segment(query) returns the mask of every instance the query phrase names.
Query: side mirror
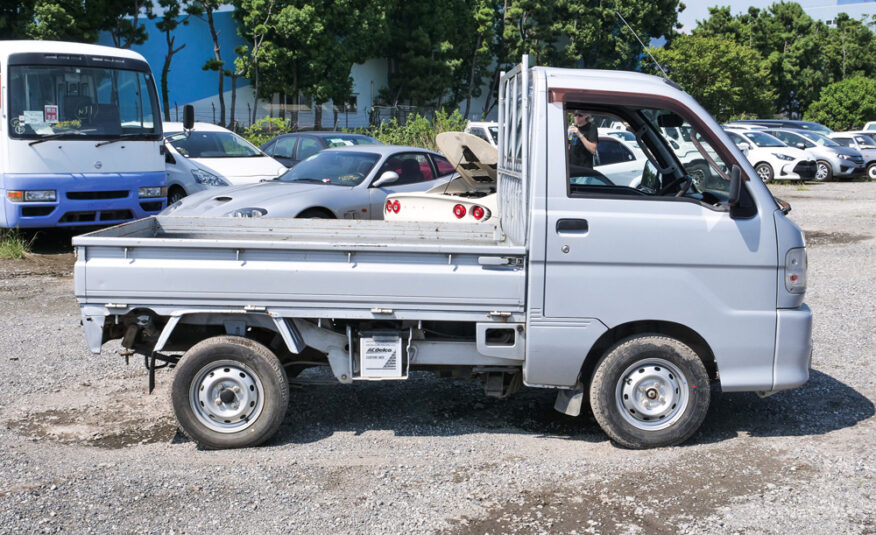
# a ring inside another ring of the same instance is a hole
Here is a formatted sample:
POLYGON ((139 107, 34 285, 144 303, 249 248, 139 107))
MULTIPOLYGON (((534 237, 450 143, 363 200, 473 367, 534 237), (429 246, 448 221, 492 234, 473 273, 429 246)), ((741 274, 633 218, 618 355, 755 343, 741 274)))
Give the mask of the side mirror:
POLYGON ((740 205, 742 178, 741 168, 737 165, 733 165, 730 175, 730 183, 728 195, 728 204, 730 207, 732 216, 732 209, 740 205))
POLYGON ((399 176, 396 172, 392 171, 385 171, 372 185, 372 187, 380 187, 389 184, 393 183, 399 180, 399 176))
POLYGON ((737 146, 741 152, 742 151, 747 157, 747 154, 751 147, 748 143, 737 143, 737 146))
POLYGON ((801 150, 805 150, 806 147, 804 143, 802 142, 798 142, 796 145, 797 148, 801 150))
POLYGON ((183 114, 183 128, 188 131, 192 129, 194 125, 195 119, 194 112, 194 108, 191 104, 184 105, 183 114))

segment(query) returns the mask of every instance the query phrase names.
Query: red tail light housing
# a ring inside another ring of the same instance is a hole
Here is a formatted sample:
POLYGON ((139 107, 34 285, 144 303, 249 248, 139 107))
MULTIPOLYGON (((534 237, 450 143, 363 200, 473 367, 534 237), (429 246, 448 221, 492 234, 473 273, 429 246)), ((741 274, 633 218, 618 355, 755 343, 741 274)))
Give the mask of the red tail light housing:
POLYGON ((485 215, 485 211, 483 207, 479 206, 474 206, 471 210, 471 214, 473 218, 477 220, 481 220, 485 215))
POLYGON ((398 200, 394 200, 391 204, 392 204, 391 208, 394 213, 399 213, 400 209, 400 203, 398 200))
POLYGON ((392 211, 392 201, 387 199, 385 207, 385 211, 388 213, 392 211))
POLYGON ((464 217, 466 214, 466 207, 461 204, 456 204, 453 208, 453 212, 456 218, 460 219, 464 217))

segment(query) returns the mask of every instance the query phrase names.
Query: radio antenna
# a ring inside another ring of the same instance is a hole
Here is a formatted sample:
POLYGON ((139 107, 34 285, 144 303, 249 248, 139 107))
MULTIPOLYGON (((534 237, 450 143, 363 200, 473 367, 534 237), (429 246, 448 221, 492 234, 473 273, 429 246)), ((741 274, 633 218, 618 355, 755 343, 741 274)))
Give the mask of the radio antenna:
POLYGON ((649 51, 640 38, 635 30, 631 27, 620 13, 616 10, 614 10, 615 14, 617 15, 627 28, 631 31, 638 41, 642 47, 645 52, 649 55, 653 62, 658 68, 666 79, 671 81, 671 79, 664 69, 649 51))

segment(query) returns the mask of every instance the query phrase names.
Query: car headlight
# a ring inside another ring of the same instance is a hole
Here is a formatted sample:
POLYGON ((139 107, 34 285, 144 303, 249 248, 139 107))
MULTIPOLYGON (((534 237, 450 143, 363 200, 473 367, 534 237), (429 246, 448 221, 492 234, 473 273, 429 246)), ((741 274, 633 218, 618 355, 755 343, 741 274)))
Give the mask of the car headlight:
POLYGON ((792 161, 796 159, 794 157, 783 154, 776 153, 772 153, 774 157, 784 161, 792 161))
POLYGON ((167 187, 140 187, 138 191, 138 198, 150 198, 167 197, 167 187))
POLYGON ((846 154, 838 154, 838 157, 841 159, 847 160, 851 160, 854 158, 850 155, 846 154))
POLYGON ((56 201, 56 190, 10 190, 6 192, 8 200, 12 202, 52 202, 56 201))
POLYGON ((228 186, 231 184, 226 180, 218 176, 198 168, 196 168, 191 170, 196 182, 199 184, 210 186, 228 186))
POLYGON ((225 215, 233 217, 238 217, 255 218, 264 216, 267 214, 267 210, 260 208, 242 208, 233 211, 225 215))

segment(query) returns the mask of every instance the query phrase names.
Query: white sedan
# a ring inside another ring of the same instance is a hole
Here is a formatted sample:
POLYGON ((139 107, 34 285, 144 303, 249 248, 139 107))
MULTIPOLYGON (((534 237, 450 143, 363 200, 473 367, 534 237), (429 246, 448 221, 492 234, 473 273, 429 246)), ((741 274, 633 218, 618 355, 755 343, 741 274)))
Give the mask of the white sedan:
POLYGON ((747 145, 749 149, 746 156, 763 182, 768 183, 775 179, 780 180, 807 180, 814 179, 817 168, 817 163, 805 151, 788 146, 780 140, 772 136, 757 130, 737 129, 724 129, 732 141, 739 146, 747 145))
POLYGON ((222 127, 208 123, 196 123, 190 132, 185 132, 181 123, 164 123, 168 196, 168 205, 173 204, 188 195, 214 187, 255 183, 267 179, 273 179, 288 171, 284 165, 270 157, 238 135, 222 127))

